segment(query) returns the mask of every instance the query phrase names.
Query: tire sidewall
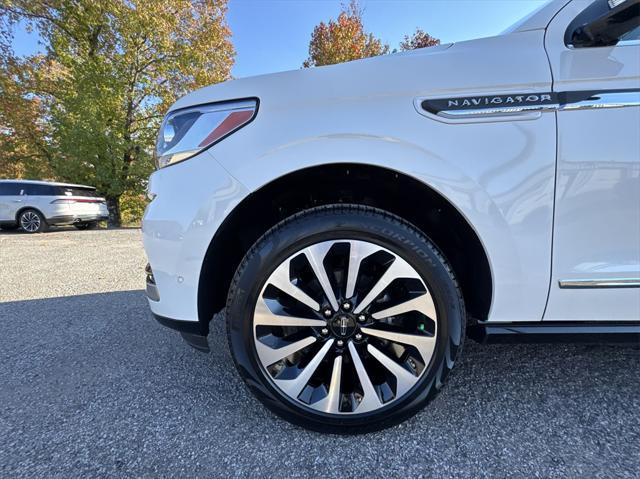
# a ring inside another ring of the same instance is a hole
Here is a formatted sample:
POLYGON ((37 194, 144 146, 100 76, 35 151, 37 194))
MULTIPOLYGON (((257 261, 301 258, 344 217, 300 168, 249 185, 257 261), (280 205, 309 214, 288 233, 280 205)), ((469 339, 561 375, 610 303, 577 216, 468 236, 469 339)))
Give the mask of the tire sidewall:
POLYGON ((335 432, 362 432, 379 429, 398 423, 420 410, 439 390, 461 347, 464 331, 464 308, 454 279, 442 258, 430 242, 409 224, 386 212, 370 208, 341 206, 334 208, 323 207, 308 211, 280 224, 263 236, 246 256, 236 275, 227 306, 227 321, 230 346, 237 368, 254 394, 270 409, 291 422, 316 430, 335 432), (414 267, 428 286, 436 307, 438 332, 433 356, 427 370, 409 393, 400 399, 369 413, 337 416, 322 413, 307 407, 279 391, 258 360, 253 333, 253 314, 258 297, 266 281, 277 266, 303 248, 319 242, 340 239, 356 239, 375 243, 402 257, 414 267))

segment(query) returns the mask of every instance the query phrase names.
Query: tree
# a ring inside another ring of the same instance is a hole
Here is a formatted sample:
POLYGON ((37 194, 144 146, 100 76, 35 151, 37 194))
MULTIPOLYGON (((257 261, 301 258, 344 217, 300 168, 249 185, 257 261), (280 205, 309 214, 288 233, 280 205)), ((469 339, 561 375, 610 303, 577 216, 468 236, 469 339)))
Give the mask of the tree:
POLYGON ((47 161, 56 177, 68 181, 92 184, 108 199, 111 225, 120 225, 120 197, 126 192, 142 192, 147 176, 151 172, 155 133, 165 111, 176 98, 195 88, 228 79, 235 57, 226 20, 227 0, 165 0, 161 2, 138 0, 0 0, 0 12, 8 18, 26 20, 37 30, 47 50, 41 68, 27 72, 29 89, 22 93, 23 98, 36 98, 47 110, 39 117, 51 129, 46 138, 47 161))
POLYGON ((439 45, 441 40, 433 37, 418 27, 415 32, 410 36, 405 35, 404 40, 400 44, 400 50, 403 51, 411 50, 439 45))
POLYGON ((46 113, 46 107, 39 97, 27 94, 31 89, 31 80, 35 69, 39 68, 42 58, 37 57, 24 61, 8 55, 0 58, 0 176, 12 178, 32 177, 37 178, 52 178, 53 174, 50 163, 51 158, 46 139, 50 133, 49 125, 43 119, 46 113))
POLYGON ((372 34, 365 32, 363 22, 363 12, 356 0, 352 0, 348 6, 344 6, 336 21, 330 19, 328 23, 322 22, 314 28, 309 46, 309 58, 304 62, 303 67, 309 67, 334 64, 388 53, 390 48, 372 34))

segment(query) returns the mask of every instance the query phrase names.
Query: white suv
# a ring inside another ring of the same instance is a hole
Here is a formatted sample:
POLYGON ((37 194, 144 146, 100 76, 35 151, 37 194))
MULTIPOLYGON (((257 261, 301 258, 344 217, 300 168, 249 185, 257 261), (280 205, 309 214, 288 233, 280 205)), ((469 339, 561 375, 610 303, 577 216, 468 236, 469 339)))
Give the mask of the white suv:
POLYGON ((481 341, 572 340, 640 340, 640 0, 553 0, 500 36, 327 66, 230 81, 193 92, 173 104, 164 121, 157 144, 158 171, 151 176, 143 233, 148 260, 147 289, 151 309, 162 324, 181 331, 188 343, 207 351, 206 338, 213 315, 224 310, 231 350, 238 370, 254 394, 268 407, 290 421, 316 430, 350 432, 381 428, 408 418, 435 396, 459 356, 466 334, 481 341))
POLYGON ((0 229, 14 229, 19 228, 28 233, 35 233, 45 231, 49 226, 68 225, 72 224, 79 229, 89 229, 95 227, 99 221, 108 219, 108 212, 105 199, 97 195, 95 188, 89 186, 39 181, 19 180, 0 180, 0 229))

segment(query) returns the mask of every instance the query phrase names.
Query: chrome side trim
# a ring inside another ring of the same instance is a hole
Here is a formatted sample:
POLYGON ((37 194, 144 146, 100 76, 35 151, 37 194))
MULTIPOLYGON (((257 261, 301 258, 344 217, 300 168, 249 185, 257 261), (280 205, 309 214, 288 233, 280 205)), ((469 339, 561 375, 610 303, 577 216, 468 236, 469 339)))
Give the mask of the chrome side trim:
POLYGON ((559 111, 572 110, 609 108, 618 108, 634 106, 640 106, 640 91, 627 91, 623 92, 612 92, 593 95, 590 99, 565 104, 560 106, 559 111))
POLYGON ((418 102, 423 110, 438 117, 455 120, 479 118, 505 117, 536 113, 582 110, 588 109, 617 108, 640 106, 640 90, 598 91, 578 91, 540 94, 502 95, 455 98, 420 98, 418 102), (469 107, 478 104, 477 108, 469 107), (511 105, 499 106, 506 103, 511 105))
POLYGON ((502 116, 516 115, 531 112, 537 112, 556 111, 560 108, 560 104, 548 104, 544 105, 527 105, 501 108, 497 107, 493 107, 484 109, 460 110, 444 110, 436 114, 439 116, 452 119, 481 117, 502 116))
POLYGON ((610 279, 595 279, 573 280, 559 280, 559 286, 562 289, 576 289, 599 288, 640 288, 640 278, 614 278, 610 279))

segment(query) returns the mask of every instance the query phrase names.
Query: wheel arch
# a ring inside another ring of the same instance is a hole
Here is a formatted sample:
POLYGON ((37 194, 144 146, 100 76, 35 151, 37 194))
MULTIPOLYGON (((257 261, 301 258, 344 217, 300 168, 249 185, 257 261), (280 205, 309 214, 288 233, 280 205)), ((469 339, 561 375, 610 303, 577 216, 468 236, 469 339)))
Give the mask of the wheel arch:
POLYGON ((309 167, 288 173, 266 184, 243 199, 227 217, 217 230, 207 250, 200 273, 198 288, 198 314, 200 321, 206 323, 225 306, 227 293, 236 270, 249 248, 270 228, 286 217, 312 207, 335 203, 353 203, 376 207, 393 213, 412 223, 435 243, 450 263, 460 284, 469 316, 481 320, 487 319, 493 298, 493 281, 489 258, 477 232, 455 206, 443 196, 424 183, 407 175, 384 167, 355 163, 335 163, 309 167))
POLYGON ((43 212, 38 208, 33 206, 22 206, 16 213, 15 217, 15 221, 19 224, 19 218, 22 213, 27 210, 33 210, 40 214, 45 221, 47 221, 47 219, 43 212))

